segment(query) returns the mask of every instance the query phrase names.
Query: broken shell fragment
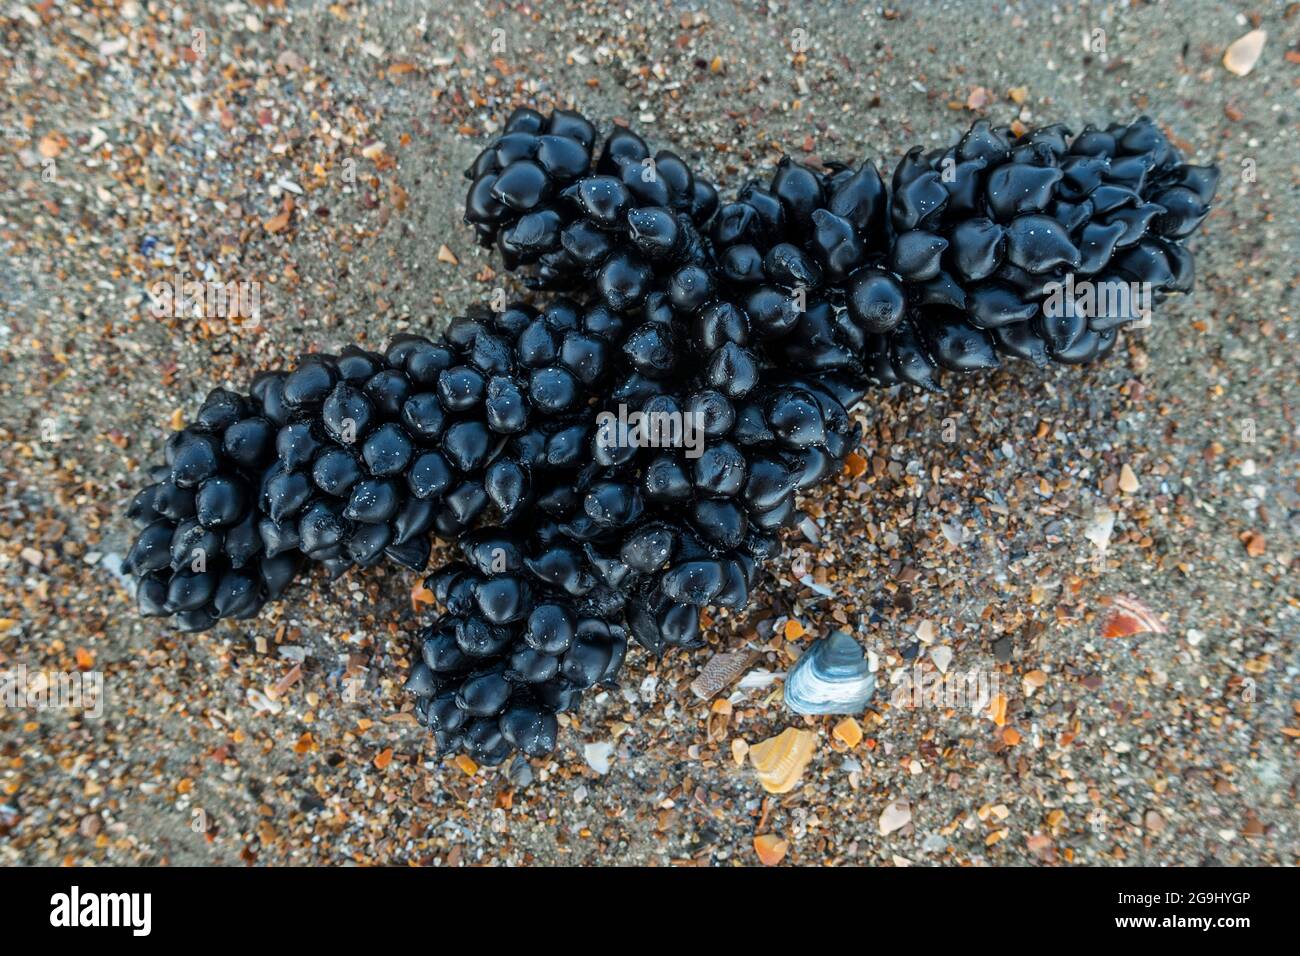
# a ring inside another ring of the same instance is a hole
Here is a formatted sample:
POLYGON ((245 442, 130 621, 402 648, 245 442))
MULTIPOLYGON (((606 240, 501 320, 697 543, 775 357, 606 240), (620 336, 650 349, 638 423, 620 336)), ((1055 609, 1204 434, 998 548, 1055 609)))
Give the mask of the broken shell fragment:
POLYGON ((1156 613, 1136 597, 1121 595, 1112 598, 1111 608, 1102 622, 1102 638, 1129 637, 1144 633, 1167 634, 1167 628, 1156 613))
POLYGON ((764 789, 770 793, 781 794, 793 789, 813 756, 816 744, 816 734, 810 731, 789 728, 777 736, 753 745, 748 752, 749 758, 764 789))
POLYGON ((723 690, 743 674, 757 656, 750 650, 716 653, 705 665, 690 686, 694 694, 700 699, 708 700, 723 690))
POLYGON ((832 733, 833 737, 843 743, 851 749, 857 746, 862 740, 864 735, 861 727, 853 717, 846 717, 834 726, 832 733))
POLYGON ((912 821, 911 809, 907 800, 900 799, 892 802, 882 811, 878 822, 880 835, 886 836, 908 825, 912 821))
POLYGON ((838 630, 817 641, 801 656, 789 673, 784 686, 784 702, 794 712, 807 715, 841 714, 848 715, 860 713, 874 692, 876 678, 870 671, 862 648, 849 634, 838 630))
POLYGON ((1267 37, 1267 32, 1261 29, 1255 29, 1242 36, 1229 45, 1223 58, 1223 63, 1226 69, 1239 76, 1244 76, 1252 72, 1260 57, 1267 37))
POLYGON ((779 864, 784 858, 788 850, 788 842, 773 834, 764 834, 756 837, 754 841, 755 850, 761 862, 766 866, 773 866, 779 864))

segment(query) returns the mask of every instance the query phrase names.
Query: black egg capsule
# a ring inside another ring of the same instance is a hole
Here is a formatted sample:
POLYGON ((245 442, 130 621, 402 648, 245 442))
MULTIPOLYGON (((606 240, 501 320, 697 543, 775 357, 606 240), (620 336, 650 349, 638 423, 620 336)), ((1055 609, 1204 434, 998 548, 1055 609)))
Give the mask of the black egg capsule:
POLYGON ((748 522, 744 510, 735 502, 727 500, 706 499, 695 502, 691 512, 691 521, 707 541, 720 548, 733 549, 740 546, 748 529, 748 522))
POLYGON ((552 655, 562 654, 569 648, 575 635, 574 623, 571 615, 562 605, 551 603, 537 605, 529 616, 523 639, 530 648, 541 653, 552 655))
POLYGON ((463 481, 447 494, 443 498, 444 509, 435 520, 435 525, 444 537, 456 537, 469 527, 487 506, 489 500, 481 484, 475 481, 463 481), (444 523, 444 517, 452 519, 450 524, 444 523))
POLYGON ((247 618, 256 614, 263 602, 260 596, 260 581, 250 575, 231 571, 222 575, 216 587, 212 600, 213 607, 218 618, 247 618))
POLYGON ((500 575, 479 583, 474 591, 479 609, 487 621, 494 624, 505 624, 522 619, 527 612, 531 597, 531 591, 524 579, 511 575, 500 575))
POLYGON ((576 403, 579 395, 578 384, 571 373, 561 367, 549 367, 533 370, 529 377, 529 398, 532 404, 545 413, 553 415, 566 411, 576 403))
POLYGON ((489 497, 501 513, 503 520, 507 521, 514 517, 517 510, 527 499, 529 491, 529 481, 527 473, 518 463, 507 459, 500 459, 491 464, 485 473, 484 488, 489 497))
POLYGON ((755 511, 764 511, 769 510, 781 502, 795 487, 795 479, 785 465, 775 459, 764 457, 756 457, 748 463, 744 493, 745 502, 755 511))
POLYGON ((561 658, 560 674, 576 688, 587 688, 598 682, 607 670, 613 653, 613 648, 610 642, 598 638, 576 640, 561 658))
POLYGON ((710 272, 701 266, 689 263, 675 271, 669 279, 668 288, 669 297, 673 307, 681 313, 692 313, 707 303, 713 296, 715 286, 710 272))
POLYGON ((446 426, 447 416, 438 397, 429 391, 410 396, 403 404, 399 419, 407 432, 419 441, 427 444, 437 441, 446 426))
POLYGON ((566 136, 554 135, 544 135, 539 137, 536 161, 552 179, 561 182, 567 182, 586 175, 589 170, 590 157, 586 148, 579 142, 566 136))
POLYGON ((464 218, 469 223, 496 224, 506 217, 508 207, 495 196, 495 189, 499 176, 496 171, 488 171, 473 180, 466 194, 464 218))
POLYGON ((393 418, 399 415, 403 404, 412 391, 411 381, 399 370, 385 369, 367 378, 364 385, 364 393, 381 415, 387 418, 393 418))
POLYGON ((854 228, 848 220, 836 215, 825 209, 815 209, 812 214, 813 230, 811 244, 818 263, 828 279, 834 283, 839 283, 862 264, 866 256, 866 249, 854 228))
POLYGON ((301 549, 309 555, 320 552, 328 552, 342 543, 350 530, 341 516, 321 501, 313 504, 304 511, 298 522, 298 531, 301 549))
POLYGON ((472 716, 488 716, 499 713, 510 696, 511 686, 500 669, 474 674, 464 680, 457 691, 456 700, 457 706, 472 716))
POLYGON ((665 572, 661 579, 660 586, 664 594, 673 602, 704 606, 709 604, 720 591, 724 583, 723 569, 718 561, 701 560, 682 563, 665 572))
POLYGON ((361 348, 355 345, 349 345, 344 348, 334 362, 334 366, 341 379, 348 381, 364 381, 385 370, 386 360, 384 356, 361 348))
POLYGON ((188 633, 196 633, 212 627, 217 619, 209 604, 193 609, 176 613, 173 623, 177 630, 188 633))
POLYGON ((283 553, 293 551, 299 547, 300 541, 296 521, 287 521, 282 524, 277 523, 269 517, 264 517, 258 521, 258 533, 267 557, 274 557, 283 553))
POLYGON ((144 617, 163 616, 168 615, 167 602, 168 582, 163 578, 158 576, 150 575, 139 578, 136 588, 137 611, 144 617))
POLYGON ((783 156, 772 181, 771 191, 781 203, 786 219, 800 236, 810 232, 812 211, 825 205, 825 199, 820 180, 812 170, 783 156))
POLYGON ((584 510, 589 517, 603 528, 623 528, 641 516, 643 505, 640 495, 635 486, 612 482, 603 482, 594 485, 584 498, 584 510))
POLYGON ((557 656, 542 653, 529 647, 515 649, 509 659, 510 670, 506 673, 509 678, 523 682, 535 684, 553 679, 559 674, 560 661, 557 656))
POLYGON ((581 215, 602 229, 614 229, 620 225, 633 202, 631 194, 626 186, 619 179, 604 175, 586 178, 563 191, 562 195, 576 207, 581 215))
POLYGON ((248 501, 247 489, 243 482, 237 479, 222 477, 214 477, 203 482, 199 487, 195 497, 196 515, 197 519, 204 527, 215 528, 227 527, 234 524, 244 516, 248 501))
POLYGON ((315 433, 311 421, 302 421, 283 426, 277 434, 276 445, 277 456, 286 469, 296 469, 309 464, 322 446, 315 433))
POLYGON ((502 170, 491 189, 492 198, 511 209, 521 212, 527 212, 533 209, 549 195, 551 190, 551 182, 543 168, 537 163, 527 159, 520 159, 511 163, 502 170))
MULTIPOLYGON (((456 691, 449 691, 435 695, 429 702, 426 712, 428 725, 431 730, 454 733, 463 728, 470 718, 467 712, 456 704, 456 691)), ((438 673, 436 668, 431 668, 436 679, 438 673)))
POLYGON ((165 481, 158 484, 153 500, 153 506, 159 515, 171 521, 180 521, 195 515, 195 492, 187 488, 183 488, 171 481, 165 481))
POLYGON ((639 163, 651 155, 643 139, 634 132, 623 127, 615 127, 606 138, 597 167, 601 173, 617 173, 625 163, 632 162, 639 163))
POLYGON ((952 371, 967 372, 998 367, 1000 363, 991 337, 985 332, 970 325, 958 314, 951 312, 940 312, 925 319, 922 328, 931 353, 940 365, 952 371))
MULTIPOLYGON (((915 176, 899 175, 905 168, 906 159, 895 172, 891 212, 893 226, 899 233, 915 229, 945 207, 949 194, 938 172, 928 169, 920 170, 915 176)), ((915 146, 909 156, 915 158, 919 156, 921 148, 915 146)))
POLYGON ((934 278, 940 272, 942 255, 949 242, 941 236, 921 230, 912 230, 901 234, 895 239, 890 256, 890 268, 904 280, 910 282, 920 282, 934 278))
POLYGON ((220 455, 217 442, 211 436, 189 432, 184 432, 177 445, 175 456, 172 462, 171 480, 178 488, 193 488, 216 474, 219 468, 220 455))
POLYGON ((526 559, 526 566, 533 575, 544 582, 561 588, 571 595, 580 595, 589 591, 594 583, 585 569, 585 563, 580 553, 573 549, 559 546, 547 547, 541 554, 526 559))
POLYGON ((986 185, 986 199, 989 208, 999 222, 1008 222, 1019 214, 1040 212, 1046 209, 1053 196, 1054 190, 1063 175, 1060 169, 1022 164, 1004 164, 997 167, 989 174, 986 185))
POLYGON ((212 596, 217 582, 216 576, 209 572, 193 572, 182 570, 174 574, 170 580, 167 591, 166 609, 173 614, 197 609, 208 603, 212 596))
POLYGON ((171 545, 175 530, 169 521, 157 521, 142 530, 133 544, 123 564, 123 571, 139 576, 168 567, 171 561, 171 545))
POLYGON ((454 412, 464 412, 476 407, 483 399, 486 388, 486 381, 482 373, 470 366, 460 366, 443 371, 438 378, 438 396, 444 408, 454 412))
POLYGON ((438 451, 426 451, 414 458, 406 474, 407 484, 412 494, 421 499, 427 499, 440 496, 453 484, 453 476, 448 460, 438 451))
POLYGON ((716 438, 727 435, 733 427, 736 417, 735 408, 732 402, 720 392, 715 390, 706 390, 692 394, 688 399, 684 411, 688 418, 684 420, 703 431, 705 436, 716 438))
POLYGON ((554 713, 539 707, 526 705, 512 705, 500 716, 499 725, 502 734, 511 745, 529 756, 540 757, 550 753, 557 747, 558 723, 554 713))
POLYGON ((630 334, 622 349, 623 353, 634 366, 642 373, 653 378, 665 376, 673 370, 677 359, 675 338, 670 328, 659 323, 642 324, 630 334))
POLYGON ((614 249, 615 243, 614 237, 587 220, 579 220, 565 226, 558 235, 561 248, 581 273, 589 273, 600 266, 614 249))
POLYGON ((162 517, 161 513, 156 509, 155 504, 159 485, 155 483, 147 486, 136 493, 127 507, 126 514, 127 518, 139 527, 143 528, 162 517))
POLYGON ((766 408, 766 419, 773 432, 782 443, 792 448, 801 448, 819 444, 825 440, 825 424, 819 407, 814 399, 806 393, 793 390, 782 390, 769 399, 766 408))
POLYGON ((493 766, 501 763, 511 752, 510 745, 500 733, 497 720, 491 717, 480 717, 474 719, 466 728, 462 736, 465 748, 472 758, 482 765, 493 766))
POLYGON ((820 266, 796 245, 786 242, 775 245, 765 254, 763 263, 764 273, 771 282, 783 287, 811 289, 820 285, 823 277, 820 266))
POLYGON ((239 467, 251 470, 265 465, 273 455, 276 430, 269 420, 259 416, 238 421, 225 428, 222 439, 222 449, 225 455, 239 467))
POLYGON ((293 410, 307 410, 317 408, 322 404, 334 387, 338 377, 334 369, 322 361, 308 361, 289 374, 284 381, 283 390, 284 401, 293 410))
POLYGON ((744 484, 747 471, 747 461, 737 447, 727 442, 721 442, 706 449, 693 463, 693 479, 695 487, 703 494, 716 497, 733 497, 739 493, 744 484))
POLYGON ((571 468, 583 459, 587 452, 590 435, 588 425, 578 424, 560 429, 549 436, 546 441, 544 461, 550 468, 571 468))
POLYGON ((984 329, 990 329, 1031 319, 1038 311, 1038 303, 1032 300, 1025 300, 1014 290, 1000 283, 993 282, 980 285, 970 290, 967 300, 968 305, 967 316, 972 325, 984 329))
POLYGON ((263 506, 274 522, 279 523, 297 514, 304 504, 310 499, 313 489, 312 483, 304 473, 283 470, 278 467, 268 474, 269 478, 263 489, 263 506))
POLYGON ((344 517, 350 520, 370 524, 386 522, 396 514, 400 504, 399 492, 394 481, 379 479, 366 479, 357 483, 352 490, 348 503, 343 513, 344 517))
POLYGON ((646 207, 629 210, 627 214, 627 226, 629 241, 647 258, 653 260, 664 260, 672 258, 678 249, 681 232, 675 216, 667 209, 660 207, 646 207))
POLYGON ((1026 360, 1041 368, 1046 366, 1052 358, 1048 352, 1046 342, 1035 333, 1030 322, 1025 321, 997 327, 991 330, 995 344, 1000 352, 1009 356, 1026 360))
POLYGON ((628 252, 620 251, 610 255, 598 272, 596 286, 604 302, 612 309, 619 312, 629 310, 643 301, 653 278, 653 270, 644 260, 628 252))
POLYGON ((919 388, 930 391, 938 391, 938 386, 934 365, 930 360, 917 334, 910 324, 906 322, 892 333, 889 343, 891 365, 898 378, 919 388))
POLYGON ((1071 241, 1065 229, 1053 219, 1042 215, 1027 215, 1017 217, 1007 229, 1007 257, 1010 262, 1032 274, 1040 274, 1064 267, 1077 268, 1081 261, 1080 251, 1071 241))
MULTIPOLYGON (((204 527, 198 521, 191 519, 178 524, 171 532, 168 541, 168 550, 159 555, 156 551, 147 553, 142 551, 135 553, 138 561, 134 566, 134 573, 138 574, 158 570, 169 565, 172 570, 188 569, 196 573, 205 571, 209 560, 216 560, 223 554, 223 537, 221 533, 204 527)), ((162 536, 156 531, 142 541, 137 541, 137 545, 153 545, 162 536)))
MULTIPOLYGON (((420 661, 412 668, 403 688, 407 693, 417 698, 430 698, 435 694, 440 684, 439 680, 427 665, 420 661)), ((417 703, 417 710, 424 715, 418 718, 422 724, 427 725, 428 701, 423 701, 423 709, 417 703)))
POLYGON ((1001 263, 1005 246, 1005 228, 987 218, 978 217, 964 220, 955 227, 951 234, 951 258, 959 274, 966 280, 972 282, 982 280, 993 274, 1001 263))
POLYGON ((729 341, 712 354, 706 372, 706 380, 709 385, 723 392, 732 399, 741 399, 758 385, 760 371, 758 362, 753 353, 729 341))
POLYGON ((906 299, 902 285, 890 274, 880 269, 866 268, 858 271, 849 277, 845 304, 850 314, 866 332, 880 334, 891 331, 899 325, 905 313, 906 299))
MULTIPOLYGON (((345 445, 353 444, 368 432, 375 417, 372 404, 363 392, 354 386, 346 383, 340 383, 331 392, 323 405, 321 419, 327 433, 335 441, 345 445)), ((293 468, 300 455, 296 454, 285 460, 283 450, 280 456, 293 468)))
POLYGON ((653 525, 636 530, 624 540, 620 550, 621 562, 637 571, 644 573, 650 573, 663 567, 672 557, 676 549, 676 535, 670 527, 653 525))
POLYGON ((453 673, 470 665, 471 660, 460 648, 455 639, 454 631, 435 631, 431 628, 425 631, 421 647, 421 655, 425 664, 436 674, 453 673))
POLYGON ((220 433, 247 414, 248 407, 243 396, 226 389, 218 388, 209 392, 193 421, 191 427, 197 430, 220 433))
POLYGON ((238 569, 245 567, 262 551, 263 546, 258 527, 261 517, 256 509, 250 508, 243 519, 225 531, 222 547, 232 567, 238 569))
POLYGON ((513 635, 509 628, 490 624, 474 616, 456 622, 454 632, 457 645, 467 656, 480 658, 497 656, 512 643, 513 635))
POLYGON ((606 340, 596 335, 574 330, 565 333, 560 352, 560 362, 584 385, 590 387, 595 385, 605 371, 609 350, 606 340))
POLYGON ((720 255, 720 266, 723 277, 729 282, 738 285, 756 285, 765 282, 767 278, 763 266, 763 256, 753 245, 741 244, 727 247, 720 255))
POLYGON ((499 434, 510 434, 522 431, 528 424, 528 405, 521 390, 512 378, 498 375, 489 379, 484 407, 488 426, 491 430, 499 434))

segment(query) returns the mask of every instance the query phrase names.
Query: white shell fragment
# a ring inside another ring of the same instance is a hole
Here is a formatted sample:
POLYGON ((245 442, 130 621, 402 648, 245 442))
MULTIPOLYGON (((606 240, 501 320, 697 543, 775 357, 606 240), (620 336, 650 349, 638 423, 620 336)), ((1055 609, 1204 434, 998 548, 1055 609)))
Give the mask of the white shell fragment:
POLYGON ((1226 69, 1238 76, 1244 76, 1252 72, 1260 57, 1267 37, 1267 32, 1257 28, 1242 36, 1229 45, 1223 57, 1223 63, 1226 69))

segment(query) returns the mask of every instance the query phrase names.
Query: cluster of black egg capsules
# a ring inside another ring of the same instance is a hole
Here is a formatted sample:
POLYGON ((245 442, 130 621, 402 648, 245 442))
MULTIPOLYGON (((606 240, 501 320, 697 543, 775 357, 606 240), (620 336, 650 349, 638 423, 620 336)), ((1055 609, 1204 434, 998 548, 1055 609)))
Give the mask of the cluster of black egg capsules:
POLYGON ((339 355, 304 355, 293 372, 265 372, 254 380, 249 396, 218 388, 209 394, 194 421, 172 435, 165 447, 165 463, 150 470, 154 482, 136 495, 127 514, 142 528, 123 566, 139 578, 137 602, 144 615, 175 615, 182 630, 203 630, 222 617, 249 618, 267 601, 279 597, 305 559, 322 564, 332 576, 388 558, 418 571, 428 563, 431 531, 452 540, 471 528, 490 504, 502 520, 514 520, 535 485, 564 481, 585 453, 587 405, 606 385, 608 356, 620 343, 623 323, 603 308, 581 310, 559 300, 541 313, 524 304, 505 310, 487 324, 470 317, 453 321, 437 343, 415 335, 396 336, 382 355, 350 346, 339 355))
POLYGON ((454 320, 438 342, 402 335, 382 355, 351 349, 338 356, 308 355, 294 372, 261 375, 248 396, 214 391, 193 424, 177 433, 131 515, 145 526, 128 559, 145 614, 176 614, 182 627, 202 629, 221 617, 247 617, 282 591, 305 558, 335 573, 387 557, 419 570, 428 562, 430 533, 456 541, 462 557, 427 579, 445 613, 419 634, 420 658, 406 683, 440 753, 463 750, 481 763, 498 763, 515 750, 537 757, 556 747, 557 713, 575 707, 585 689, 614 681, 631 638, 653 652, 698 643, 703 607, 743 608, 780 531, 797 519, 795 496, 833 475, 860 437, 849 412, 872 384, 936 385, 936 368, 964 371, 994 367, 1002 354, 1044 362, 1088 362, 1112 349, 1119 326, 1145 315, 1146 300, 1107 296, 1104 309, 1082 307, 1087 282, 1147 285, 1155 298, 1192 287, 1192 259, 1182 244, 1207 214, 1218 171, 1186 165, 1150 119, 1071 136, 1058 125, 1016 137, 981 120, 950 150, 908 152, 887 188, 873 166, 809 168, 783 159, 769 185, 750 182, 728 204, 677 156, 616 128, 598 150, 595 126, 574 112, 519 109, 471 168, 465 220, 529 285, 566 293, 540 308, 522 304, 454 320))
POLYGON ((1017 138, 981 119, 954 146, 926 153, 915 146, 895 168, 889 192, 871 162, 856 169, 833 164, 820 173, 783 159, 769 185, 750 183, 717 214, 711 233, 725 288, 740 300, 755 323, 778 331, 789 330, 787 357, 805 367, 852 369, 880 386, 903 382, 934 389, 937 366, 960 373, 996 367, 1002 354, 1044 365, 1051 361, 1079 365, 1105 356, 1115 344, 1119 327, 1142 318, 1168 292, 1189 292, 1193 283, 1193 258, 1182 244, 1207 215, 1218 181, 1218 168, 1187 165, 1152 121, 1144 117, 1127 126, 1089 127, 1074 139, 1062 125, 1039 128, 1017 138), (791 307, 798 291, 802 309, 791 307))

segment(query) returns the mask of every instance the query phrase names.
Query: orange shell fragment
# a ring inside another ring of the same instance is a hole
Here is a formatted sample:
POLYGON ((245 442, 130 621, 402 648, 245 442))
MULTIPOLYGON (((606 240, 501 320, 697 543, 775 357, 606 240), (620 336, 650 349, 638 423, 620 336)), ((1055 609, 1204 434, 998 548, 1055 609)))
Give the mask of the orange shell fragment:
POLYGON ((773 834, 763 834, 754 838, 754 848, 761 862, 766 866, 773 866, 779 864, 784 858, 788 850, 788 842, 773 834))
POLYGON ((1156 613, 1135 597, 1118 596, 1113 599, 1111 609, 1104 619, 1102 626, 1102 638, 1126 637, 1144 633, 1164 634, 1167 629, 1156 613))

